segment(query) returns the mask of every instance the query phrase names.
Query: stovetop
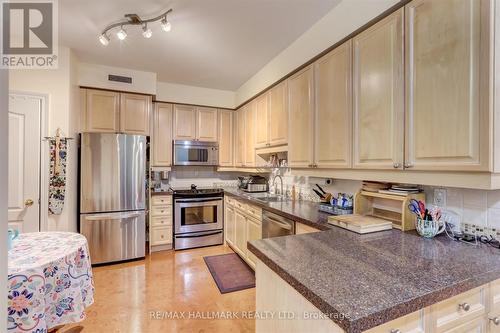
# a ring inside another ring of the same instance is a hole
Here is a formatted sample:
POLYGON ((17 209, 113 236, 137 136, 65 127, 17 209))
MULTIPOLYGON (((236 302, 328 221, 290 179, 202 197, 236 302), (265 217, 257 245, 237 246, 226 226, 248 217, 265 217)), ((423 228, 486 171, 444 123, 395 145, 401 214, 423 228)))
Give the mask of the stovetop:
POLYGON ((218 197, 223 196, 223 189, 213 188, 199 188, 193 187, 190 189, 174 189, 173 193, 175 197, 218 197))

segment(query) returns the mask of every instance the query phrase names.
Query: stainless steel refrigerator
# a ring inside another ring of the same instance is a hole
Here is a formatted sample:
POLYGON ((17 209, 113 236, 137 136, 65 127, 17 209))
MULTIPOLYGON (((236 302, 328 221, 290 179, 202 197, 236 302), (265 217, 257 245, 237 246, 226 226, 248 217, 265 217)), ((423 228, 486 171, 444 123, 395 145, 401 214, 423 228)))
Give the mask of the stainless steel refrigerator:
POLYGON ((81 137, 80 158, 80 233, 86 236, 89 246, 92 264, 107 263, 145 257, 145 223, 146 141, 146 136, 134 135, 94 133, 82 133, 81 137))

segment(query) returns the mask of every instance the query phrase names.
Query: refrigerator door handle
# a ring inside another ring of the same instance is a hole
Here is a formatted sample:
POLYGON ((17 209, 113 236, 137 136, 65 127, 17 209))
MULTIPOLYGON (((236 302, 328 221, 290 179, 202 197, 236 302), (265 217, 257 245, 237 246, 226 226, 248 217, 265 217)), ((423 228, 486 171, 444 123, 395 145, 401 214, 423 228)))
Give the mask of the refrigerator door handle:
POLYGON ((138 212, 134 213, 127 213, 107 214, 99 214, 90 216, 86 216, 85 219, 93 221, 98 220, 119 220, 123 219, 139 217, 144 213, 142 212, 138 212))

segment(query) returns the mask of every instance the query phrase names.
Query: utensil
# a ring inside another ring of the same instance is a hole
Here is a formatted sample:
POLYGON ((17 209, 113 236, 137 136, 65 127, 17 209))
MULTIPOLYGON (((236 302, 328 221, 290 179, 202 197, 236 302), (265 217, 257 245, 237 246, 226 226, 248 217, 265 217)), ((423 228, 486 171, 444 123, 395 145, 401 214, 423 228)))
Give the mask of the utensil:
POLYGON ((324 197, 320 192, 315 189, 312 189, 319 198, 323 200, 324 198, 324 197))
POLYGON ((327 195, 327 191, 326 193, 319 184, 315 184, 321 192, 323 195, 327 195))

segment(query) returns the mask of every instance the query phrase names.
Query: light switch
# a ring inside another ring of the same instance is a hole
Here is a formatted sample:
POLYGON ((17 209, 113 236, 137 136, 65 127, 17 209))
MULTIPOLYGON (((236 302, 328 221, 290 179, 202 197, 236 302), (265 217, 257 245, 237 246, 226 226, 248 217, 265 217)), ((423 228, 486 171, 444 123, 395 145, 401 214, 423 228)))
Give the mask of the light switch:
POLYGON ((442 188, 437 188, 435 189, 434 190, 434 205, 440 207, 446 207, 446 189, 442 188))

